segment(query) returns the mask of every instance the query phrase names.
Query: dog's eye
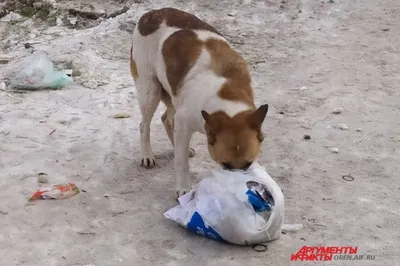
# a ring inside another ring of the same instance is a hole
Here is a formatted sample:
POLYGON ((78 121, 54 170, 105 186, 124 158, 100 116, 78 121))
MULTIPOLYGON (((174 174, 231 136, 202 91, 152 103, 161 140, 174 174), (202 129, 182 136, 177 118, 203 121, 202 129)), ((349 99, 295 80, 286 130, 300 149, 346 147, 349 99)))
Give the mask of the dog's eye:
POLYGON ((251 160, 249 163, 248 161, 243 169, 246 170, 251 166, 253 162, 251 160))
POLYGON ((233 167, 230 163, 224 162, 223 161, 222 165, 224 169, 228 169, 229 170, 233 169, 233 167))

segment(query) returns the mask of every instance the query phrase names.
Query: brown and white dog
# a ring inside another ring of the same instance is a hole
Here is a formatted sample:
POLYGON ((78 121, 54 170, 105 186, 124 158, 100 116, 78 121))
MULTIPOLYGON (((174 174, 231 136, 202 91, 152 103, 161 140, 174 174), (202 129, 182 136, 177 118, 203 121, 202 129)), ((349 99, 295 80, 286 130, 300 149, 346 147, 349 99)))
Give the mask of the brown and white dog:
POLYGON ((194 155, 194 150, 189 147, 193 133, 199 132, 207 135, 209 155, 224 168, 233 169, 247 169, 258 156, 263 138, 261 127, 268 110, 268 105, 262 105, 257 109, 254 103, 250 72, 244 59, 232 49, 225 38, 214 28, 193 15, 173 8, 163 8, 145 13, 138 22, 134 30, 130 62, 131 72, 135 82, 142 118, 140 125, 141 163, 145 168, 152 168, 155 164, 150 141, 150 123, 161 99, 167 108, 161 118, 168 136, 174 147, 176 176, 177 174, 176 196, 180 196, 190 190, 189 173, 189 157, 194 155))

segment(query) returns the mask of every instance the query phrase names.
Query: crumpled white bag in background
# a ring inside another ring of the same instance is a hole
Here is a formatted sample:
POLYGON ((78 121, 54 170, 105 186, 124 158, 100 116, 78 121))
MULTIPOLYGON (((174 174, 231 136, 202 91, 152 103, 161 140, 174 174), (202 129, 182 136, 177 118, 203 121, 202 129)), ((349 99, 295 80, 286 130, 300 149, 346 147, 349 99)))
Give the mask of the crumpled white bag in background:
MULTIPOLYGON (((283 226, 285 209, 284 204, 284 196, 282 190, 260 164, 254 163, 247 171, 230 171, 219 169, 208 171, 196 189, 191 191, 179 198, 179 205, 164 213, 165 217, 178 223, 196 233, 220 241, 224 241, 239 245, 245 245, 258 244, 274 240, 280 237, 281 231, 283 226)), ((284 225, 289 229, 291 225, 284 225)), ((300 230, 301 227, 292 227, 300 230)))

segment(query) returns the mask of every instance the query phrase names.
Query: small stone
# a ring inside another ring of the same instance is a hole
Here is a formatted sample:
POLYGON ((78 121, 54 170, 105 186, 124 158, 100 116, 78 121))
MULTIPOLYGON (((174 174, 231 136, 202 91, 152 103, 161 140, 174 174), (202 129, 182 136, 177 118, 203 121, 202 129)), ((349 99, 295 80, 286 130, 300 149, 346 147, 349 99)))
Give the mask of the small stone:
POLYGON ((45 173, 39 173, 38 176, 38 183, 48 183, 48 175, 45 173))
POLYGON ((124 113, 118 113, 114 115, 113 114, 113 118, 117 119, 128 118, 130 117, 130 114, 124 113))
POLYGON ((308 88, 304 86, 299 89, 303 91, 304 90, 308 90, 308 88))
POLYGON ((35 9, 40 9, 43 5, 43 3, 41 2, 35 2, 34 1, 33 6, 35 9))
POLYGON ((228 16, 232 17, 236 15, 238 12, 236 11, 232 11, 228 13, 228 16))
POLYGON ((339 114, 343 112, 343 108, 339 107, 340 108, 336 108, 331 112, 334 114, 339 114))
POLYGON ((342 123, 338 124, 336 124, 332 126, 333 128, 343 130, 348 130, 348 126, 346 124, 342 123))
POLYGON ((329 149, 333 152, 331 153, 339 153, 339 148, 335 147, 333 147, 329 149))
POLYGON ((76 25, 77 21, 77 17, 69 17, 68 19, 71 25, 76 25))
POLYGON ((62 26, 63 24, 63 22, 61 18, 59 17, 57 17, 56 20, 56 25, 58 26, 62 26))
POLYGON ((33 47, 31 43, 25 43, 24 46, 26 49, 32 48, 33 47))
POLYGON ((311 139, 311 136, 309 135, 305 135, 304 134, 303 139, 307 140, 311 139))
POLYGON ((364 130, 361 128, 357 128, 356 131, 358 132, 362 132, 364 130))
POLYGON ((85 83, 84 81, 82 85, 87 88, 92 89, 96 89, 98 87, 98 83, 95 81, 86 81, 85 83))
POLYGON ((105 199, 106 198, 109 198, 109 195, 108 194, 104 194, 105 199))
POLYGON ((265 252, 267 250, 267 246, 263 244, 257 244, 253 246, 253 249, 258 252, 265 252))
POLYGON ((5 83, 6 82, 1 82, 0 85, 0 89, 1 91, 5 91, 7 87, 5 83))

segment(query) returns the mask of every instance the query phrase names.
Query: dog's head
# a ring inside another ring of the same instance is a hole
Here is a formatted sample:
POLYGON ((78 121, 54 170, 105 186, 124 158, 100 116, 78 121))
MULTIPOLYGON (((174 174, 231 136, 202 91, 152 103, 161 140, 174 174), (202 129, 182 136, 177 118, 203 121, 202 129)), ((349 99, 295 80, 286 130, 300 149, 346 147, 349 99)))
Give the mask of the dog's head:
POLYGON ((205 128, 207 135, 209 153, 213 160, 215 161, 225 169, 233 170, 234 169, 241 169, 246 170, 259 155, 261 144, 264 138, 261 127, 268 110, 268 105, 267 104, 260 106, 256 111, 246 111, 239 113, 233 117, 229 117, 225 112, 220 111, 210 114, 205 111, 200 112, 205 120, 205 128))

